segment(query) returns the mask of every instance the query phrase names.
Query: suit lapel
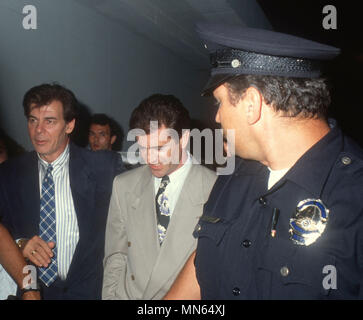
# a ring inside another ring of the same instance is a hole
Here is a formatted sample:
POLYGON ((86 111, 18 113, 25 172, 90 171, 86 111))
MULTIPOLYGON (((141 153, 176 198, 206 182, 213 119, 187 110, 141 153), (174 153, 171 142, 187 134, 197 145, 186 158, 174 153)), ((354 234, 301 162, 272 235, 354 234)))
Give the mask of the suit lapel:
POLYGON ((157 228, 156 215, 154 201, 155 195, 153 178, 149 168, 145 166, 144 176, 140 180, 133 193, 127 194, 130 198, 130 213, 129 220, 131 224, 129 225, 130 230, 139 230, 141 225, 149 226, 141 230, 141 231, 135 239, 137 247, 143 255, 148 260, 145 267, 154 265, 156 257, 159 255, 160 249, 157 234, 157 228))
POLYGON ((40 194, 39 181, 38 162, 38 158, 36 152, 31 152, 28 159, 24 162, 24 166, 20 168, 19 173, 17 176, 18 181, 14 184, 19 187, 19 196, 20 200, 21 208, 26 208, 26 214, 22 211, 15 214, 22 215, 19 217, 24 227, 21 233, 26 233, 19 236, 26 237, 32 237, 39 234, 40 206, 40 194))
POLYGON ((68 279, 72 274, 72 270, 76 269, 76 265, 82 261, 79 260, 82 255, 81 253, 85 251, 89 242, 92 237, 90 233, 93 229, 92 224, 94 221, 91 214, 94 212, 95 204, 95 194, 96 182, 92 173, 78 148, 71 143, 70 146, 69 175, 71 191, 79 229, 79 240, 71 264, 68 274, 68 279))
POLYGON ((178 200, 168 227, 167 234, 155 264, 148 284, 143 297, 145 299, 152 299, 155 295, 178 270, 184 263, 188 257, 195 243, 192 234, 199 217, 201 213, 201 209, 205 201, 203 194, 203 188, 202 175, 198 165, 192 165, 184 184, 178 200))

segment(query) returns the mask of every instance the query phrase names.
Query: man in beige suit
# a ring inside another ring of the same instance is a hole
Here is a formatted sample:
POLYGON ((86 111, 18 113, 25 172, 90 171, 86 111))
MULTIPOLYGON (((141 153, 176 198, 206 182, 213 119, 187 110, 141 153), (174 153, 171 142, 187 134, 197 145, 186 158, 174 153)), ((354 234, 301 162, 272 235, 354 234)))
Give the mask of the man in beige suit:
POLYGON ((190 255, 196 249, 196 242, 192 234, 216 178, 215 172, 195 163, 186 149, 189 138, 189 130, 190 120, 188 112, 177 98, 171 95, 156 94, 146 99, 133 111, 130 121, 130 129, 140 130, 136 137, 142 157, 148 164, 117 176, 114 182, 106 231, 106 239, 104 267, 103 299, 161 299, 167 292, 190 255))

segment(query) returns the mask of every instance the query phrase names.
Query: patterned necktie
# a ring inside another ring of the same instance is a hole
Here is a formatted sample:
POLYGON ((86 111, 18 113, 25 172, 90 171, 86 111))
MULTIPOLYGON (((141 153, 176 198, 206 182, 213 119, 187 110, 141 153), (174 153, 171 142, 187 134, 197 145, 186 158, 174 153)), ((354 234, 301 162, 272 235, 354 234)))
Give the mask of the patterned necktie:
MULTIPOLYGON (((51 241, 56 243, 56 223, 55 200, 55 189, 52 174, 53 167, 49 164, 48 168, 42 183, 42 190, 40 204, 40 219, 39 228, 40 238, 47 242, 51 241)), ((54 282, 57 277, 57 262, 56 258, 57 254, 56 246, 53 250, 53 256, 50 263, 47 268, 39 267, 39 278, 43 281, 46 286, 48 286, 54 282)))
POLYGON ((161 245, 166 235, 166 233, 170 218, 170 215, 169 202, 165 192, 165 190, 170 181, 169 177, 165 175, 162 179, 162 180, 155 199, 156 204, 156 208, 158 227, 158 236, 160 244, 161 245))

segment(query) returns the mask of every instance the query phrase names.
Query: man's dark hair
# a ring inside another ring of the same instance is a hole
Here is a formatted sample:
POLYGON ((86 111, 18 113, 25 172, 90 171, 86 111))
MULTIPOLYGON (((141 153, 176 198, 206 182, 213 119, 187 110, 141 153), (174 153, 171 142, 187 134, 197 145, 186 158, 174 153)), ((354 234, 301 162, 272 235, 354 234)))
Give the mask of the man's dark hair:
POLYGON ((31 110, 31 106, 35 105, 36 109, 37 108, 48 105, 54 101, 58 101, 62 103, 63 107, 63 116, 66 123, 72 121, 77 115, 78 107, 78 103, 76 99, 74 94, 68 89, 58 84, 41 84, 43 85, 36 86, 27 91, 25 95, 23 100, 24 114, 28 118, 31 110))
POLYGON ((100 113, 93 115, 90 120, 90 127, 92 124, 103 125, 101 126, 109 125, 110 129, 110 135, 112 136, 116 135, 117 137, 117 133, 116 126, 114 120, 109 117, 106 114, 100 113))
POLYGON ((277 111, 282 111, 286 117, 295 117, 300 115, 306 118, 326 118, 331 99, 330 94, 325 79, 288 78, 284 77, 272 76, 246 75, 239 75, 226 81, 226 84, 229 91, 229 97, 232 104, 236 104, 243 96, 247 88, 252 86, 258 89, 261 93, 266 103, 271 106, 277 111))
POLYGON ((175 129, 181 138, 183 129, 190 129, 190 119, 188 110, 183 105, 179 99, 172 95, 154 94, 142 101, 139 105, 132 113, 129 124, 130 129, 134 129, 138 128, 144 130, 146 134, 150 134, 150 121, 158 121, 159 129, 163 124, 166 128, 175 129))

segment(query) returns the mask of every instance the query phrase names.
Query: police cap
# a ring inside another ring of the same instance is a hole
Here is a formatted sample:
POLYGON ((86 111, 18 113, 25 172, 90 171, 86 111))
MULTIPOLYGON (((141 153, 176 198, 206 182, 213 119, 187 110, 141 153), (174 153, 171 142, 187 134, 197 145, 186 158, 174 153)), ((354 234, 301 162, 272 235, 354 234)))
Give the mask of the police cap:
POLYGON ((280 76, 298 78, 317 78, 321 76, 324 61, 331 60, 340 53, 340 49, 298 37, 273 31, 246 27, 234 25, 227 25, 204 23, 197 24, 197 32, 204 43, 210 54, 210 59, 212 67, 211 76, 207 84, 203 90, 202 95, 210 94, 214 89, 232 77, 242 74, 255 75, 265 75, 280 76))

